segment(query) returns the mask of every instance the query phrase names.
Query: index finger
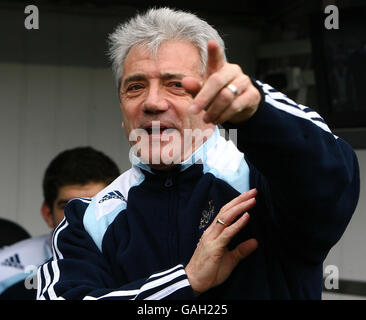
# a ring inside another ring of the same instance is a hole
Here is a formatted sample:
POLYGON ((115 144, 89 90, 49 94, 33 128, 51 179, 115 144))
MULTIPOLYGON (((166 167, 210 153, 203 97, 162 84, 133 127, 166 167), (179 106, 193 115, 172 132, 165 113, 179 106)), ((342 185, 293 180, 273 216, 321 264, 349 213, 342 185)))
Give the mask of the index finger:
MULTIPOLYGON (((207 53, 206 72, 204 76, 206 82, 212 74, 218 71, 225 66, 225 60, 224 53, 218 44, 218 43, 213 40, 209 40, 207 46, 207 53)), ((204 83, 202 83, 199 88, 200 89, 195 91, 194 97, 200 93, 200 100, 204 96, 204 100, 211 99, 213 94, 217 94, 215 90, 213 93, 211 89, 204 86, 204 83), (202 91, 200 90, 204 87, 207 88, 202 91)), ((205 104, 196 105, 195 100, 189 109, 192 114, 197 114, 207 105, 205 104)))

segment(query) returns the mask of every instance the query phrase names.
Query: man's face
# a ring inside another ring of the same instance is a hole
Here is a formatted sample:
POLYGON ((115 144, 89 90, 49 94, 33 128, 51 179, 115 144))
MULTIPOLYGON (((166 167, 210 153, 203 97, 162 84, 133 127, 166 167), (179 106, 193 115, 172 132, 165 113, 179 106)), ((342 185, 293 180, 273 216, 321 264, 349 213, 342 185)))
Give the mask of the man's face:
POLYGON ((42 214, 47 224, 52 228, 56 228, 59 223, 61 222, 64 217, 64 209, 68 201, 74 198, 83 197, 91 198, 104 188, 106 187, 106 184, 101 182, 91 182, 83 185, 79 184, 67 185, 60 188, 56 199, 53 204, 52 211, 47 204, 43 204, 42 209, 42 214))
POLYGON ((193 115, 188 112, 188 108, 192 102, 193 98, 182 86, 182 79, 186 76, 194 77, 202 81, 200 56, 197 48, 190 42, 174 40, 162 43, 155 57, 143 47, 139 45, 132 47, 125 59, 124 68, 124 74, 121 81, 121 108, 123 115, 123 126, 128 137, 138 129, 144 129, 147 133, 145 143, 141 140, 135 141, 129 140, 132 147, 139 142, 141 149, 149 149, 147 156, 141 155, 141 158, 157 169, 163 169, 169 166, 161 159, 171 159, 180 162, 189 156, 199 145, 194 146, 192 150, 183 146, 185 130, 189 129, 193 130, 197 129, 204 130, 213 127, 202 120, 203 111, 198 115, 193 115))

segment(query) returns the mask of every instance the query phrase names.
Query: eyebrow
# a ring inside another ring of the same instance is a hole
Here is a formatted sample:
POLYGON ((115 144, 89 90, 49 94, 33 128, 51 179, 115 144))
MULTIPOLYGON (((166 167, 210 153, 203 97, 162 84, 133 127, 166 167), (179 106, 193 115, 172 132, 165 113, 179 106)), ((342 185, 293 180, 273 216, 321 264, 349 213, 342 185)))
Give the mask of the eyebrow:
MULTIPOLYGON (((147 78, 145 74, 133 74, 135 75, 128 76, 123 82, 122 88, 125 89, 128 84, 129 83, 135 81, 146 81, 147 79, 147 78)), ((160 75, 160 79, 165 80, 177 79, 182 80, 187 75, 176 73, 164 73, 160 75)))
POLYGON ((161 75, 161 79, 165 80, 176 79, 182 80, 186 75, 181 74, 165 73, 161 75))

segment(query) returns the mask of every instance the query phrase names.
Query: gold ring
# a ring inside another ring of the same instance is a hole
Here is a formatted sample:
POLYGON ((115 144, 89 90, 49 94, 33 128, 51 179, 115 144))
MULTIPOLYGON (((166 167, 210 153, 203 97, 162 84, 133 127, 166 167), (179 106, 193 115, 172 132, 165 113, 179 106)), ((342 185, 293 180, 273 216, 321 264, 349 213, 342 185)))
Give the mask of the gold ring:
POLYGON ((225 226, 226 228, 227 225, 224 221, 219 218, 218 218, 216 222, 225 226))

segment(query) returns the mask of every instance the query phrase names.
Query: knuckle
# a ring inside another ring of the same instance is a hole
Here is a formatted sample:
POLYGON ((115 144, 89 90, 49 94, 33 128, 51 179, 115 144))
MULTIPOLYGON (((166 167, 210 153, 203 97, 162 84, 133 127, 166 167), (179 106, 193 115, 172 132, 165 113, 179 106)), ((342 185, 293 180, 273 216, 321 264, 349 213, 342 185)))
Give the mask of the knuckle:
POLYGON ((240 81, 242 82, 243 86, 246 89, 244 90, 248 89, 251 85, 251 81, 249 77, 250 76, 248 76, 244 74, 240 77, 240 81))
POLYGON ((244 81, 249 82, 250 82, 250 77, 248 75, 244 74, 242 76, 244 81))
POLYGON ((209 229, 206 229, 202 234, 200 239, 199 244, 202 245, 202 243, 206 241, 207 235, 207 230, 209 229))
POLYGON ((221 87, 224 85, 222 78, 219 74, 215 73, 211 75, 211 80, 214 86, 221 87))
POLYGON ((258 91, 254 86, 249 89, 251 90, 248 90, 248 96, 249 100, 253 105, 253 103, 257 103, 261 98, 259 91, 258 91))
POLYGON ((231 64, 231 66, 234 72, 239 73, 243 73, 242 68, 237 64, 231 64))
POLYGON ((241 112, 244 108, 244 106, 240 103, 233 103, 232 108, 235 112, 241 112))
POLYGON ((255 99, 260 99, 261 96, 259 90, 254 86, 252 86, 253 96, 255 99))
POLYGON ((200 242, 201 244, 207 241, 208 233, 209 233, 207 228, 203 233, 200 239, 200 242))
POLYGON ((194 103, 201 109, 205 107, 207 103, 206 101, 207 99, 201 94, 198 98, 197 96, 194 103))
POLYGON ((220 92, 220 101, 226 105, 231 103, 233 98, 233 93, 227 88, 223 88, 225 89, 220 92))
POLYGON ((234 228, 233 229, 230 225, 230 227, 225 228, 222 233, 223 238, 227 239, 231 239, 233 237, 235 233, 234 228))

